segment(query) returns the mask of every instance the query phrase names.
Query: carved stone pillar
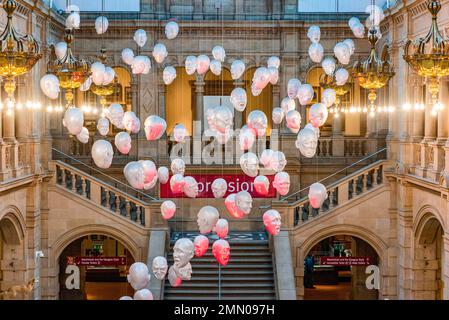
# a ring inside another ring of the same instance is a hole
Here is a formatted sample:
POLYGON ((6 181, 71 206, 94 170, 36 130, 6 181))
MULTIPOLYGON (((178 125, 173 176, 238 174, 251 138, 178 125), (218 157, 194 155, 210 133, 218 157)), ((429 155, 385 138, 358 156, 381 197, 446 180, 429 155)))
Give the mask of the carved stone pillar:
MULTIPOLYGON (((234 126, 235 130, 240 129, 243 125, 243 112, 241 112, 234 110, 234 126)), ((244 84, 243 80, 239 79, 235 79, 237 80, 234 80, 233 84, 235 88, 243 88, 244 90, 244 84)))
POLYGON ((333 115, 332 126, 332 152, 333 156, 344 156, 344 138, 342 132, 342 123, 343 119, 342 118, 343 114, 341 112, 337 117, 334 113, 333 115))
POLYGON ((434 141, 436 137, 437 131, 437 118, 436 116, 432 114, 433 105, 429 102, 431 101, 430 94, 428 94, 428 99, 426 99, 425 112, 425 134, 423 142, 427 142, 434 141))

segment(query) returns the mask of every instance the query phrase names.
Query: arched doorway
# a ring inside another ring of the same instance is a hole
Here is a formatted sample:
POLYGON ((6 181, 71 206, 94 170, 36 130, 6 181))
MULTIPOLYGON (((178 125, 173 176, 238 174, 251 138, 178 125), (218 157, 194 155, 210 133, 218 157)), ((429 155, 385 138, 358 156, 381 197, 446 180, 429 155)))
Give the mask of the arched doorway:
POLYGON ((370 265, 379 266, 379 257, 375 249, 365 241, 357 237, 348 235, 334 235, 321 240, 312 247, 307 254, 304 261, 304 300, 378 300, 378 289, 368 289, 366 285, 366 279, 370 274, 366 274, 366 268, 370 265))
POLYGON ((64 249, 59 257, 59 284, 60 288, 59 297, 62 300, 116 300, 125 295, 133 295, 134 291, 127 281, 126 276, 130 265, 136 261, 127 247, 120 241, 112 237, 100 234, 92 234, 77 239, 73 241, 64 249), (77 279, 79 279, 79 285, 77 285, 77 279))
POLYGON ((413 278, 415 282, 414 291, 414 299, 429 300, 443 300, 443 294, 442 267, 443 245, 443 229, 441 223, 434 215, 429 213, 422 218, 415 233, 414 264, 414 273, 413 278))

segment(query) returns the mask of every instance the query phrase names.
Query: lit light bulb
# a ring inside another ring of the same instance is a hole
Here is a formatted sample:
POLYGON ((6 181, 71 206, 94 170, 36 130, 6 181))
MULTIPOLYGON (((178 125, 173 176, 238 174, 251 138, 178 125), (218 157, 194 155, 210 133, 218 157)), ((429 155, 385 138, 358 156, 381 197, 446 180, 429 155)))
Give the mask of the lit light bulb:
POLYGON ((12 100, 8 100, 7 103, 7 108, 10 109, 10 110, 14 108, 14 102, 12 100))
POLYGON ((375 116, 375 112, 374 111, 370 111, 369 116, 372 118, 376 117, 375 116))
POLYGON ((47 105, 47 112, 52 113, 53 112, 53 108, 50 104, 48 107, 47 105))
POLYGON ((0 110, 3 110, 4 106, 3 107, 3 103, 0 102, 0 110))
POLYGON ((10 116, 12 115, 12 109, 9 109, 9 107, 6 113, 9 117, 10 116))
POLYGON ((19 102, 16 106, 17 110, 22 110, 23 108, 23 107, 22 103, 19 102))
POLYGON ((436 103, 433 107, 434 109, 440 111, 438 110, 442 110, 444 109, 444 105, 440 102, 436 103))
POLYGON ((409 103, 405 103, 402 107, 403 110, 405 111, 409 111, 411 109, 411 105, 409 103))
POLYGON ((26 108, 28 109, 32 109, 33 107, 33 103, 31 101, 27 101, 26 104, 26 108))
POLYGON ((93 111, 92 109, 93 114, 96 114, 94 115, 98 114, 98 109, 97 108, 93 108, 93 111))
POLYGON ((361 107, 357 107, 357 112, 361 112, 362 108, 361 107))
POLYGON ((368 111, 367 107, 363 107, 363 111, 362 109, 363 113, 366 113, 368 111))
POLYGON ((339 113, 335 113, 335 118, 339 118, 339 113))
POLYGON ((431 114, 433 116, 437 116, 438 115, 438 111, 436 109, 432 109, 431 114))

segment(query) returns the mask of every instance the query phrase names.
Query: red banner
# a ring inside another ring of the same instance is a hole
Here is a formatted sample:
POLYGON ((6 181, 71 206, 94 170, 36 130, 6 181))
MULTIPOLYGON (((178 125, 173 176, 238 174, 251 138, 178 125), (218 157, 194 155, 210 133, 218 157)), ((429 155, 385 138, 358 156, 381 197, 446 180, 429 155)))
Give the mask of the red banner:
POLYGON ((370 257, 321 257, 320 260, 320 264, 323 265, 344 266, 367 266, 371 265, 370 261, 370 257))
POLYGON ((126 265, 127 261, 126 257, 107 257, 97 256, 94 256, 90 257, 67 257, 67 265, 88 266, 107 266, 126 265))
MULTIPOLYGON (((225 175, 191 175, 198 183, 199 191, 198 198, 214 198, 212 190, 212 184, 215 179, 222 178, 228 182, 228 188, 225 197, 232 193, 236 193, 240 191, 246 191, 250 193, 253 198, 276 198, 276 191, 272 185, 272 181, 274 180, 274 175, 267 176, 270 183, 268 195, 264 196, 257 193, 254 188, 254 178, 240 174, 227 174, 225 175)), ((170 188, 170 182, 167 183, 160 186, 160 198, 186 198, 185 193, 174 194, 170 188)))

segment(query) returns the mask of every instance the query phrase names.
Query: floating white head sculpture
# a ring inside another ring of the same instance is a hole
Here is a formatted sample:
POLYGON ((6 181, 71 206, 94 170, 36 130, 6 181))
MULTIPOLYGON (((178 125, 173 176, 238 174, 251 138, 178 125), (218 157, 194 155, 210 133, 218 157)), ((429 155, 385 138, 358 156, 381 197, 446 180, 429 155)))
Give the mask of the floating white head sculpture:
POLYGON ((335 103, 337 96, 336 98, 336 93, 334 89, 330 88, 326 89, 325 89, 322 94, 322 102, 327 106, 325 107, 330 107, 335 103))
POLYGON ((120 300, 133 300, 133 298, 129 296, 123 296, 118 299, 120 300))
POLYGON ((141 29, 137 29, 134 35, 134 40, 137 44, 139 47, 143 47, 146 44, 147 40, 147 35, 145 31, 146 30, 141 29))
POLYGON ((238 209, 247 215, 251 212, 252 206, 252 197, 250 193, 246 191, 241 191, 236 194, 235 199, 235 203, 238 209))
POLYGON ((233 129, 229 129, 224 133, 216 132, 215 137, 215 138, 218 143, 222 145, 227 143, 233 135, 233 129))
POLYGON ((67 17, 66 22, 66 28, 69 29, 79 29, 80 27, 80 17, 79 12, 73 12, 67 17))
POLYGON ((254 74, 252 79, 253 83, 254 84, 256 89, 263 90, 267 85, 270 81, 271 77, 271 73, 270 72, 267 68, 263 67, 258 67, 260 68, 257 68, 254 74))
POLYGON ((133 50, 129 49, 130 48, 126 48, 122 50, 121 56, 123 61, 128 65, 132 65, 134 58, 134 54, 133 50))
POLYGON ((328 116, 328 110, 325 104, 320 103, 316 103, 310 108, 309 117, 310 123, 315 127, 320 127, 326 123, 328 116))
POLYGON ((270 77, 269 82, 273 85, 277 84, 279 80, 279 69, 274 67, 268 67, 268 70, 270 74, 270 77))
POLYGON ((145 288, 137 291, 136 291, 133 298, 135 299, 133 300, 154 300, 154 299, 153 295, 151 291, 145 288))
POLYGON ((297 137, 297 139, 295 143, 296 146, 300 151, 302 155, 308 158, 313 158, 316 152, 318 142, 318 138, 314 131, 312 129, 308 128, 303 128, 299 133, 297 137))
POLYGON ((89 139, 89 132, 87 128, 85 127, 83 127, 80 133, 77 135, 76 136, 79 141, 84 144, 88 143, 89 139))
POLYGON ((268 58, 267 63, 267 68, 274 67, 278 69, 279 69, 280 65, 280 61, 279 57, 276 56, 272 56, 268 58))
POLYGON ((281 107, 277 107, 272 110, 272 120, 274 124, 280 124, 283 120, 284 116, 284 112, 281 107))
POLYGON ((100 135, 105 136, 108 134, 109 130, 109 121, 107 118, 103 117, 101 118, 99 118, 97 122, 97 128, 100 135))
POLYGON ((285 155, 282 151, 274 151, 272 154, 270 164, 270 169, 271 169, 277 172, 283 171, 287 163, 287 161, 285 155))
POLYGON ((298 133, 301 125, 301 116, 299 112, 295 110, 292 110, 288 112, 286 116, 286 122, 287 126, 293 134, 294 133, 298 133))
POLYGON ((314 43, 319 43, 321 35, 320 28, 319 26, 313 25, 315 26, 310 26, 308 30, 307 36, 313 44, 314 43))
POLYGON ((233 124, 233 115, 231 110, 226 106, 217 106, 211 111, 213 112, 211 121, 212 127, 215 130, 221 133, 225 133, 230 129, 232 128, 233 124))
POLYGON ((151 68, 151 63, 150 59, 146 56, 135 56, 133 60, 131 66, 131 67, 133 74, 148 74, 151 68))
POLYGON ((214 230, 218 236, 219 238, 223 239, 228 235, 229 229, 229 225, 227 220, 225 219, 219 219, 216 224, 214 228, 214 230))
POLYGON ((112 146, 109 141, 103 140, 98 140, 93 144, 92 149, 92 157, 96 165, 101 168, 105 169, 109 168, 112 162, 113 156, 113 150, 112 146))
POLYGON ((105 112, 106 115, 110 121, 113 125, 119 128, 123 128, 123 122, 124 112, 123 108, 120 104, 116 103, 112 103, 109 107, 105 112))
POLYGON ((354 54, 355 50, 355 44, 353 40, 348 38, 349 39, 346 39, 342 42, 344 43, 349 47, 350 51, 350 55, 352 56, 354 54))
POLYGON ((365 34, 365 28, 363 24, 359 22, 358 24, 354 25, 351 29, 353 33, 356 38, 364 38, 365 34))
POLYGON ((199 229, 201 234, 206 234, 212 231, 213 228, 216 224, 219 218, 219 213, 217 209, 211 206, 203 206, 199 211, 197 217, 197 221, 199 229))
POLYGON ((182 284, 182 280, 180 276, 177 273, 174 266, 171 266, 168 271, 168 278, 169 282, 172 287, 177 287, 181 285, 182 284))
POLYGON ((71 107, 66 110, 66 111, 64 115, 64 122, 66 127, 70 134, 74 135, 78 135, 81 131, 83 127, 84 121, 84 117, 83 113, 79 108, 71 107))
POLYGON ((129 274, 127 275, 127 279, 130 284, 133 288, 135 290, 140 290, 145 288, 148 284, 151 278, 147 265, 141 262, 135 262, 130 266, 129 270, 129 274))
POLYGON ((267 127, 268 125, 268 120, 264 112, 260 110, 252 110, 248 116, 247 120, 247 124, 250 129, 252 129, 257 137, 265 136, 267 127))
POLYGON ((313 87, 309 84, 302 84, 299 89, 298 96, 298 97, 300 104, 304 106, 309 104, 312 100, 314 96, 314 91, 313 87))
POLYGON ((51 74, 46 74, 41 78, 40 83, 40 87, 42 91, 48 98, 53 99, 57 99, 59 95, 60 89, 59 84, 60 86, 59 80, 55 75, 51 74))
POLYGON ((165 44, 159 43, 155 45, 153 49, 152 55, 157 63, 162 63, 167 56, 168 54, 165 44))
POLYGON ((210 69, 213 74, 217 76, 221 75, 222 69, 222 64, 219 60, 215 60, 215 59, 211 61, 210 65, 210 69))
POLYGON ((309 191, 309 199, 310 203, 313 208, 318 209, 322 206, 324 202, 328 197, 327 191, 325 186, 323 184, 319 183, 315 183, 310 186, 309 191))
POLYGON ((309 56, 311 60, 315 63, 321 63, 322 60, 324 55, 324 50, 323 46, 319 43, 312 43, 309 48, 309 56))
POLYGON ((166 220, 171 219, 174 215, 176 211, 176 205, 173 201, 169 200, 165 200, 161 205, 161 211, 162 217, 166 220))
POLYGON ((199 190, 197 181, 192 177, 190 176, 188 176, 184 178, 184 182, 183 191, 186 196, 190 198, 195 198, 198 196, 199 190))
POLYGON ((271 162, 273 158, 274 154, 274 151, 270 149, 264 149, 261 154, 260 157, 260 162, 264 167, 268 169, 271 168, 271 162))
POLYGON ((287 89, 288 96, 290 99, 294 99, 298 96, 300 85, 301 87, 301 82, 297 79, 295 78, 288 80, 287 89))
POLYGON ((322 67, 325 73, 330 76, 333 76, 334 73, 336 68, 336 62, 334 58, 332 57, 326 57, 322 62, 322 67))
POLYGON ((168 182, 169 176, 169 171, 167 167, 162 166, 158 168, 158 178, 161 184, 164 184, 168 182))
POLYGON ((168 269, 168 264, 166 258, 162 256, 158 256, 153 259, 152 264, 152 271, 157 280, 162 280, 164 279, 168 269))
POLYGON ((255 191, 259 194, 264 196, 268 195, 269 189, 269 181, 267 177, 262 175, 260 175, 256 177, 254 181, 254 185, 255 191))
POLYGON ((281 102, 281 107, 284 113, 284 115, 288 113, 291 110, 295 110, 296 106, 295 100, 288 97, 285 97, 281 102))
POLYGON ((153 161, 149 160, 139 160, 138 162, 141 164, 144 170, 144 189, 147 190, 153 188, 156 184, 158 177, 156 166, 153 161))
POLYGON ((124 175, 129 184, 134 188, 140 190, 144 188, 144 184, 145 178, 144 169, 141 163, 133 161, 127 164, 124 168, 124 175))
POLYGON ((235 202, 235 198, 236 194, 235 193, 231 193, 233 194, 228 195, 225 200, 225 205, 228 212, 231 216, 237 219, 243 218, 245 215, 243 212, 238 209, 235 202))
POLYGON ((104 76, 106 71, 105 67, 106 68, 104 64, 100 62, 94 62, 91 66, 92 79, 93 81, 96 85, 102 85, 104 80, 104 76))
POLYGON ((103 16, 99 16, 98 18, 97 16, 95 23, 95 27, 97 34, 102 34, 106 32, 108 28, 109 24, 107 17, 103 16))
POLYGON ((184 143, 185 141, 185 137, 188 135, 187 130, 183 124, 177 124, 173 130, 173 137, 175 141, 179 143, 184 143))
POLYGON ((349 64, 351 55, 349 46, 344 42, 340 42, 336 44, 334 48, 334 53, 340 63, 345 65, 349 64))
POLYGON ((346 84, 349 78, 349 73, 345 68, 341 68, 337 70, 335 74, 336 83, 340 86, 346 84))
POLYGON ((171 163, 171 170, 173 174, 179 174, 184 175, 185 171, 185 161, 180 158, 175 158, 177 159, 173 159, 171 163))
POLYGON ((237 111, 242 112, 244 111, 247 105, 247 96, 246 91, 242 88, 236 88, 231 92, 230 101, 231 103, 237 111))
POLYGON ((173 193, 178 194, 176 193, 181 193, 183 192, 184 184, 185 184, 183 175, 179 174, 174 174, 170 179, 170 188, 173 193))
POLYGON ((224 62, 226 56, 224 48, 222 46, 216 45, 212 50, 212 54, 214 58, 215 59, 221 62, 224 62))
POLYGON ((187 263, 184 267, 180 267, 180 268, 175 265, 173 267, 174 270, 178 276, 181 280, 191 280, 192 268, 191 264, 189 263, 187 263))
POLYGON ((206 236, 202 235, 199 235, 195 237, 194 242, 194 249, 195 255, 196 257, 200 257, 204 255, 206 252, 209 246, 209 240, 206 236))
POLYGON ((202 75, 206 73, 209 69, 210 63, 210 59, 208 56, 204 55, 199 55, 196 60, 196 70, 199 75, 202 75))
POLYGON ((273 186, 277 191, 280 195, 284 196, 288 194, 290 187, 290 177, 288 173, 284 172, 278 172, 275 176, 274 180, 273 181, 273 186))
POLYGON ((251 152, 248 152, 244 154, 243 153, 239 160, 241 168, 245 174, 251 177, 255 177, 258 175, 259 165, 259 161, 256 154, 255 154, 251 152))
POLYGON ((351 29, 358 24, 360 24, 361 23, 359 19, 360 18, 354 17, 353 17, 349 19, 348 24, 351 29))
POLYGON ((163 80, 166 85, 170 85, 174 81, 177 76, 176 70, 175 68, 171 66, 168 66, 164 68, 163 75, 163 80))
POLYGON ((193 257, 194 255, 194 245, 192 241, 190 239, 186 238, 181 238, 176 241, 174 246, 173 248, 173 252, 174 266, 177 268, 181 268, 187 265, 193 257))
POLYGON ((310 123, 309 123, 303 128, 312 130, 315 134, 318 140, 320 136, 320 129, 315 127, 310 123))
POLYGON ((185 65, 186 72, 188 75, 192 75, 194 74, 196 70, 196 66, 197 58, 194 56, 188 56, 187 58, 186 56, 185 65))
POLYGON ((144 127, 147 140, 150 141, 156 140, 160 138, 164 133, 167 127, 166 121, 160 117, 155 115, 150 115, 152 116, 147 117, 144 123, 144 127))
POLYGON ((230 246, 229 244, 226 240, 220 239, 214 242, 212 246, 212 251, 215 258, 220 265, 226 266, 229 260, 230 256, 230 246))
POLYGON ((251 86, 251 92, 254 97, 255 95, 255 97, 260 95, 263 89, 261 88, 259 89, 254 82, 253 82, 251 86))
POLYGON ((67 52, 67 43, 65 42, 60 42, 55 45, 55 52, 58 59, 61 60, 64 58, 67 52))
POLYGON ((118 133, 117 133, 115 137, 115 145, 120 153, 124 154, 128 154, 131 148, 131 138, 129 134, 127 132, 123 131, 118 133))
POLYGON ((233 80, 237 80, 238 79, 242 76, 244 72, 246 67, 243 61, 239 60, 234 60, 231 65, 231 76, 233 80))
POLYGON ((128 111, 124 113, 124 114, 122 122, 123 127, 128 131, 134 133, 138 133, 140 130, 140 121, 137 117, 133 111, 128 111))
POLYGON ((256 138, 253 130, 249 128, 245 124, 241 129, 239 133, 239 145, 241 150, 244 151, 251 149, 254 143, 256 138))
POLYGON ((103 85, 107 85, 113 82, 114 79, 116 74, 114 69, 110 67, 105 67, 105 71, 103 79, 103 85))
POLYGON ((266 211, 263 215, 263 221, 267 231, 272 235, 278 235, 280 231, 281 225, 281 217, 278 211, 273 209, 266 211))
POLYGON ((179 32, 179 25, 174 21, 169 21, 165 26, 165 34, 167 38, 167 39, 171 40, 176 38, 179 32))
POLYGON ((215 199, 216 198, 223 198, 227 191, 227 181, 222 178, 218 178, 214 180, 212 184, 212 191, 215 199))
POLYGON ((374 26, 379 26, 381 22, 385 17, 383 9, 379 6, 374 4, 375 5, 368 5, 365 10, 365 13, 369 14, 369 18, 368 18, 374 26))

